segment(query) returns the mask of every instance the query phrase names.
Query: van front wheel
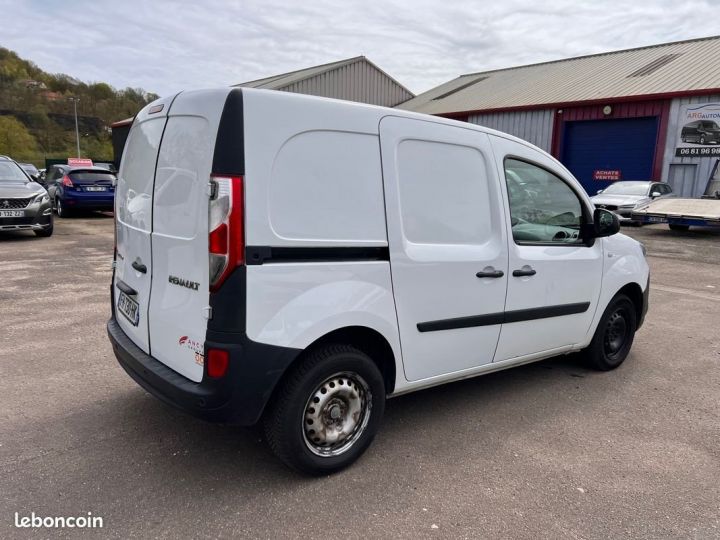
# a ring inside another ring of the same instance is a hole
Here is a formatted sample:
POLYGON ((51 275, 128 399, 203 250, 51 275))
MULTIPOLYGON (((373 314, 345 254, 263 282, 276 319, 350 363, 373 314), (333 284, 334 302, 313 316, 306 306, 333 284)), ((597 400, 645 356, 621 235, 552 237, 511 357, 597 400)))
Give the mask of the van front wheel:
POLYGON ((273 452, 290 467, 307 474, 318 475, 333 473, 353 463, 369 446, 380 426, 385 404, 385 387, 383 378, 376 364, 362 351, 347 345, 329 345, 311 352, 285 379, 275 393, 274 399, 264 417, 264 430, 266 439, 273 452))
POLYGON ((634 335, 637 328, 637 314, 635 306, 631 300, 625 294, 618 294, 609 304, 604 312, 591 343, 583 352, 590 366, 596 369, 606 371, 616 368, 623 363, 629 353, 634 339, 634 335))

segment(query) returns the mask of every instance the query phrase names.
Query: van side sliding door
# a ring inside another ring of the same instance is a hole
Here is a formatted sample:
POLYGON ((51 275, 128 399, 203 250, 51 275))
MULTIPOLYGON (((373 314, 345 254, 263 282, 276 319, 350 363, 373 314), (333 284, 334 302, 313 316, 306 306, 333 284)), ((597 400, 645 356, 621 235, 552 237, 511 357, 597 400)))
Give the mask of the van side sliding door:
POLYGON ((415 381, 468 370, 492 362, 500 331, 508 277, 507 241, 499 181, 487 133, 427 121, 386 116, 380 123, 380 136, 391 267, 405 373, 408 380, 415 381))

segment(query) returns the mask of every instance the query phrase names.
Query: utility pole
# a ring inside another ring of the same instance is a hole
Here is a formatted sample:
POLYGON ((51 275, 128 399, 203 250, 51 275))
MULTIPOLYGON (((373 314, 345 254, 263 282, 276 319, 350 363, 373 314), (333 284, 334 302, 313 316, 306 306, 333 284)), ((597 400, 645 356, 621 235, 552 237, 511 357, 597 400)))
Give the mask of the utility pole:
POLYGON ((77 105, 80 100, 76 97, 70 97, 69 100, 73 101, 74 105, 74 113, 75 127, 76 135, 77 157, 79 158, 81 157, 80 150, 79 127, 78 129, 77 105))

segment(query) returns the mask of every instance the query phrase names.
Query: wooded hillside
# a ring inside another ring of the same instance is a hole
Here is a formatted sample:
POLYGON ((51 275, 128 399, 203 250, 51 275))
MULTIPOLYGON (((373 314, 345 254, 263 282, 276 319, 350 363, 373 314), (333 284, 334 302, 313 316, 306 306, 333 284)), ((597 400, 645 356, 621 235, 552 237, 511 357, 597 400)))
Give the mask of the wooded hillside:
POLYGON ((103 82, 85 83, 65 74, 55 74, 47 73, 30 61, 21 58, 13 51, 0 47, 0 154, 9 155, 18 160, 33 162, 40 167, 44 167, 45 158, 64 158, 75 155, 75 129, 72 98, 78 98, 78 118, 81 152, 82 156, 109 160, 113 158, 109 126, 112 122, 132 116, 150 101, 157 99, 156 95, 139 88, 127 88, 119 90, 103 82))

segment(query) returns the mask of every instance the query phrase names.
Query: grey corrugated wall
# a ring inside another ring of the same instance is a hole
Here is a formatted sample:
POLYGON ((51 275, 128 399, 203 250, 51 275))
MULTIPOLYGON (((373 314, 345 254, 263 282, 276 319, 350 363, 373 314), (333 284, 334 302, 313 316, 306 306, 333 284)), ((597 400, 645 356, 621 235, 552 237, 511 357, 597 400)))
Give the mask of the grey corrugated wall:
POLYGON ((554 116, 554 109, 532 110, 526 111, 493 113, 472 115, 468 118, 469 122, 507 133, 516 136, 529 142, 548 152, 551 148, 554 116))
POLYGON ((389 77, 366 62, 359 61, 292 84, 280 89, 291 92, 333 98, 384 106, 392 107, 413 97, 408 91, 393 81, 389 77))
POLYGON ((675 99, 671 103, 663 162, 662 179, 669 182, 675 192, 684 197, 700 197, 703 193, 715 162, 718 157, 684 158, 675 157, 675 151, 677 143, 677 135, 680 119, 680 110, 682 105, 691 104, 699 104, 713 102, 720 102, 720 94, 718 95, 699 96, 675 99))

